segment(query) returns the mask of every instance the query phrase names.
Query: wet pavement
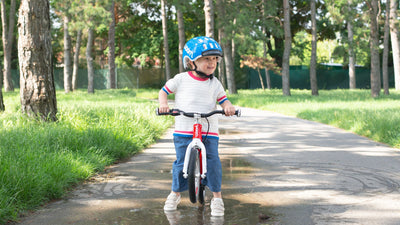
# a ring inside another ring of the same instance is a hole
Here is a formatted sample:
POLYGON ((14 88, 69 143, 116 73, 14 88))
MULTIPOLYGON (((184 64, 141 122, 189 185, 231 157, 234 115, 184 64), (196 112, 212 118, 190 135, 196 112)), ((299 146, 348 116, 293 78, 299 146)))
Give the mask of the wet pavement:
POLYGON ((190 203, 187 193, 183 193, 183 197, 177 211, 166 214, 163 210, 163 204, 170 191, 171 181, 171 165, 175 157, 170 129, 159 142, 127 161, 108 168, 107 173, 95 177, 72 192, 66 198, 49 204, 29 216, 22 218, 20 224, 26 225, 43 224, 202 224, 392 224, 400 224, 400 155, 398 149, 394 149, 348 132, 325 125, 269 112, 250 109, 242 109, 242 118, 220 118, 220 155, 224 170, 222 192, 226 209, 224 217, 212 217, 209 209, 211 194, 208 190, 205 207, 190 203))

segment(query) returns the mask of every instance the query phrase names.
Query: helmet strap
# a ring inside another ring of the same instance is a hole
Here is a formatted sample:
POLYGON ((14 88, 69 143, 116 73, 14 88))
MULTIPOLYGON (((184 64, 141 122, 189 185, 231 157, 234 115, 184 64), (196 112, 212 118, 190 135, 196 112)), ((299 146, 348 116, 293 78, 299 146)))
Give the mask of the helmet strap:
POLYGON ((193 71, 200 76, 204 78, 209 78, 210 80, 213 79, 214 75, 213 77, 213 74, 208 75, 202 72, 197 70, 197 66, 194 61, 193 64, 195 67, 193 71))

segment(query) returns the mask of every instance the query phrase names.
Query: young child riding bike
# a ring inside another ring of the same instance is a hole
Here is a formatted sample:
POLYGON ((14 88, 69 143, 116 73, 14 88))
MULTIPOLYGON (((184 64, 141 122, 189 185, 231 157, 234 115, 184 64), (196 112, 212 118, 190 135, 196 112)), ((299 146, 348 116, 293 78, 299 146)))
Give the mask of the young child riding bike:
MULTIPOLYGON (((219 44, 212 38, 202 36, 193 38, 187 42, 183 50, 183 56, 182 58, 185 69, 190 71, 181 73, 166 82, 165 86, 159 91, 159 113, 165 113, 169 111, 169 107, 167 97, 170 93, 175 93, 175 107, 187 112, 194 112, 207 113, 216 109, 217 101, 225 112, 226 117, 235 115, 235 108, 227 98, 224 88, 218 79, 213 76, 218 64, 222 57, 222 50, 219 44)), ((209 122, 202 121, 203 128, 202 131, 204 144, 207 150, 207 176, 204 181, 204 185, 208 186, 213 195, 211 202, 211 216, 223 216, 225 211, 221 192, 222 172, 222 168, 218 152, 218 118, 213 116, 208 118, 209 122)), ((188 190, 187 180, 183 178, 183 167, 186 149, 189 144, 192 140, 193 119, 182 116, 176 116, 175 121, 174 142, 176 154, 176 161, 174 161, 172 168, 172 189, 165 203, 164 208, 165 211, 171 211, 176 210, 181 198, 181 192, 188 190)))

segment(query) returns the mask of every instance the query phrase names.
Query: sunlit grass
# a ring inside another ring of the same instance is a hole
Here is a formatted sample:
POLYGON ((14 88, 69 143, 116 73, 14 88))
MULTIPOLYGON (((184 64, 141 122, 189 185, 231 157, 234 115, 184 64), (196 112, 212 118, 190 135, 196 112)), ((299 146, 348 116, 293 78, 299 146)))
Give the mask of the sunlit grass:
POLYGON ((46 201, 62 197, 68 188, 100 171, 106 166, 134 154, 155 141, 172 123, 172 118, 155 116, 154 109, 158 106, 155 102, 136 97, 136 92, 132 90, 106 90, 97 92, 93 95, 87 94, 85 90, 67 94, 57 91, 58 112, 58 122, 46 123, 36 121, 28 118, 20 113, 19 92, 4 93, 4 99, 6 111, 0 114, 0 224, 15 219, 19 213, 36 207, 46 201))
POLYGON ((275 89, 273 90, 240 90, 238 95, 230 95, 229 99, 236 105, 278 112, 284 114, 293 116, 304 119, 320 122, 344 129, 367 137, 379 142, 386 143, 396 148, 400 148, 400 106, 399 102, 400 98, 400 91, 390 90, 391 94, 387 96, 382 95, 378 98, 371 98, 370 94, 370 90, 319 90, 319 96, 312 96, 310 90, 291 90, 291 96, 283 96, 281 90, 275 89))

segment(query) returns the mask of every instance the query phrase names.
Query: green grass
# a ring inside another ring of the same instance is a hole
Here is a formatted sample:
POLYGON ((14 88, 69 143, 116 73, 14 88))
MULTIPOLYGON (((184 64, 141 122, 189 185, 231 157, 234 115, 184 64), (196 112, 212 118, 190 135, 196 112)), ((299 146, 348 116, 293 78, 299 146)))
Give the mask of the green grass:
MULTIPOLYGON (((19 92, 3 93, 6 111, 0 114, 0 224, 17 219, 19 214, 37 207, 45 202, 62 197, 69 188, 103 170, 105 166, 132 155, 155 141, 173 122, 172 117, 156 117, 153 110, 158 106, 156 101, 149 100, 157 98, 159 90, 130 90, 124 89, 98 91, 90 96, 83 90, 68 94, 57 92, 58 122, 45 123, 30 119, 20 113, 19 92)), ((234 105, 273 111, 342 128, 400 149, 400 92, 391 90, 391 95, 371 99, 369 90, 341 90, 319 91, 319 96, 312 96, 309 90, 291 90, 292 97, 283 96, 281 90, 240 90, 238 95, 228 95, 234 105)))
POLYGON ((6 111, 0 114, 0 224, 16 219, 20 213, 33 209, 47 201, 62 197, 68 188, 101 171, 108 165, 134 154, 155 141, 173 122, 172 118, 155 116, 154 110, 157 106, 156 102, 143 99, 148 91, 144 90, 135 91, 129 90, 106 90, 97 92, 92 96, 83 91, 66 94, 57 91, 58 115, 58 122, 45 123, 30 119, 20 113, 19 92, 3 93, 6 111))
POLYGON ((383 95, 377 98, 370 98, 370 90, 319 90, 319 96, 312 96, 310 90, 291 90, 291 96, 283 96, 281 90, 276 89, 274 90, 240 90, 238 95, 230 95, 229 98, 233 104, 240 106, 272 111, 308 120, 316 121, 344 129, 358 134, 379 142, 384 143, 396 148, 400 148, 400 91, 390 90, 391 94, 387 96, 383 95))

